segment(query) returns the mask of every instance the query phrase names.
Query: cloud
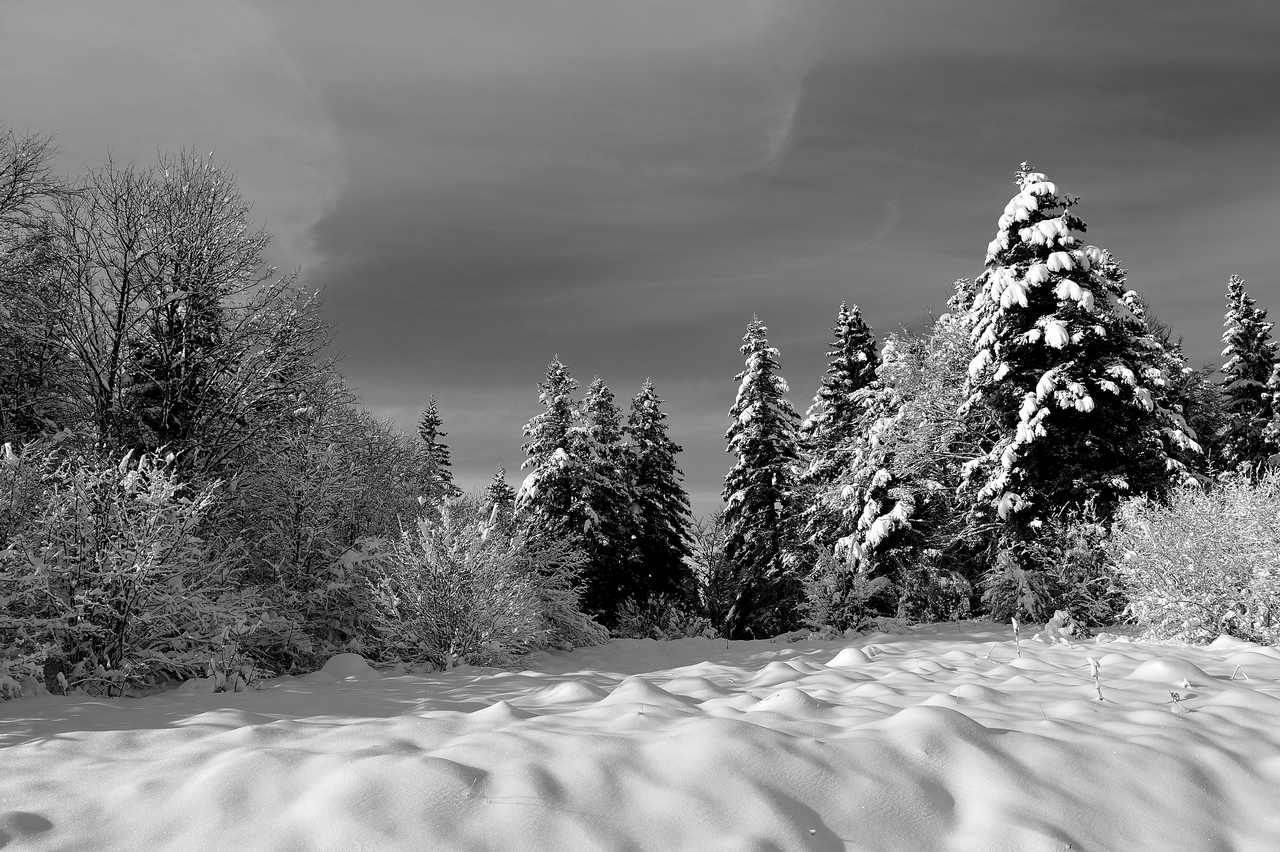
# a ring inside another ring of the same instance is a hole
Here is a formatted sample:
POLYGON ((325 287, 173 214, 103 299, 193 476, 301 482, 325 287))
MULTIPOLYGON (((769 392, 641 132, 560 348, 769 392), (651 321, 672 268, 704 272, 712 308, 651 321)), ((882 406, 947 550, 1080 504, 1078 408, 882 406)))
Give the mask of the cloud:
POLYGON ((332 122, 302 76, 253 9, 239 4, 160 0, 79 1, 61 3, 6 3, 0 11, 0 79, 7 81, 0 93, 0 119, 20 130, 56 134, 60 166, 71 174, 102 165, 109 153, 119 161, 153 162, 157 151, 194 147, 202 154, 210 151, 236 175, 244 196, 255 203, 254 217, 275 235, 271 257, 285 268, 311 262, 310 227, 330 209, 344 176, 332 122))

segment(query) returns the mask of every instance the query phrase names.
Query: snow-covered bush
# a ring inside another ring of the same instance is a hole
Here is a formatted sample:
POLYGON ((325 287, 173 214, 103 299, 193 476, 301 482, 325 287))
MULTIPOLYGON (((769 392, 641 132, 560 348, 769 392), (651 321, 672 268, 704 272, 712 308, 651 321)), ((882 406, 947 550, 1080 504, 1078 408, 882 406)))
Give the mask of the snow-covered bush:
POLYGON ((1209 641, 1221 634, 1274 645, 1280 638, 1280 474, 1271 471, 1252 487, 1245 479, 1231 479, 1209 490, 1183 488, 1174 492, 1167 506, 1139 499, 1123 503, 1107 547, 1129 601, 1127 612, 1135 622, 1155 637, 1197 642, 1209 641))
POLYGON ((667 640, 697 637, 716 638, 718 634, 707 619, 692 612, 678 600, 668 595, 653 595, 642 602, 630 597, 622 603, 617 616, 617 624, 611 632, 615 636, 621 638, 646 638, 658 640, 667 640))
POLYGON ((1124 599, 1117 586, 1115 573, 1108 563, 1103 546, 1107 535, 1106 527, 1091 518, 1060 519, 1052 518, 1044 523, 1039 535, 1033 541, 1005 543, 981 579, 983 609, 992 618, 1003 623, 1014 617, 1025 623, 1045 623, 1059 610, 1067 611, 1073 619, 1086 626, 1105 626, 1116 622, 1124 606, 1124 599))
POLYGON ((896 590, 888 576, 872 576, 856 568, 826 550, 819 553, 816 565, 805 581, 806 604, 805 608, 807 624, 816 629, 829 629, 839 634, 848 629, 860 630, 872 623, 876 617, 895 613, 897 608, 896 590))
POLYGON ((171 464, 150 454, 100 459, 75 452, 41 453, 31 448, 10 463, 10 482, 30 482, 38 475, 41 487, 29 513, 12 526, 0 554, 0 670, 40 680, 62 690, 79 686, 109 694, 206 673, 211 658, 225 645, 227 626, 243 625, 240 635, 252 634, 267 615, 235 590, 224 565, 211 557, 194 531, 214 500, 215 485, 193 491, 181 485, 171 464))
POLYGON ((481 499, 465 496, 444 501, 438 517, 431 515, 420 518, 416 526, 372 556, 378 578, 373 585, 374 617, 385 657, 449 668, 462 663, 478 665, 508 665, 533 650, 579 646, 607 641, 607 632, 578 611, 578 592, 571 584, 584 562, 581 552, 566 546, 533 546, 520 534, 511 535, 489 525, 481 499))

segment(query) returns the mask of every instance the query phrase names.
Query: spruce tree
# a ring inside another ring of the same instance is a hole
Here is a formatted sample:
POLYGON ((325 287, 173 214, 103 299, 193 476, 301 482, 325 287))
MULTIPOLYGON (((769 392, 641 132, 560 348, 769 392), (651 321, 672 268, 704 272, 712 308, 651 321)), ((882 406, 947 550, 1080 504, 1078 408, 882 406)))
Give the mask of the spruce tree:
POLYGON ((981 406, 996 415, 1001 433, 989 452, 971 460, 964 472, 978 504, 988 506, 1018 539, 1061 508, 1092 504, 1105 516, 1125 495, 1162 493, 1186 468, 1170 454, 1174 448, 1199 449, 1181 418, 1159 404, 1167 380, 1160 363, 1165 352, 1148 327, 1140 298, 1125 285, 1126 274, 1106 251, 1080 242, 1072 232, 1084 233, 1086 224, 1071 212, 1080 199, 1058 194, 1055 185, 1023 163, 1015 184, 1020 188, 999 219, 997 236, 988 247, 985 270, 975 283, 978 291, 969 309, 975 353, 969 368, 967 407, 981 406))
POLYGON ((828 365, 819 389, 799 431, 805 448, 812 458, 809 475, 824 480, 829 479, 828 471, 839 469, 851 440, 858 429, 864 410, 855 394, 873 381, 880 361, 875 335, 863 318, 857 305, 849 306, 842 301, 827 353, 828 365))
POLYGON ((482 493, 483 509, 487 513, 489 526, 507 532, 512 531, 513 527, 516 493, 514 488, 506 481, 506 469, 500 466, 482 493))
POLYGON ((734 570, 737 584, 736 597, 723 630, 729 637, 762 636, 791 629, 797 622, 801 591, 799 581, 782 559, 789 531, 792 495, 798 464, 798 416, 785 395, 789 387, 779 374, 779 351, 768 344, 766 326, 753 316, 741 349, 747 367, 735 377, 740 389, 729 413, 732 423, 726 434, 727 448, 737 459, 726 478, 723 495, 725 501, 726 555, 734 570))
POLYGON ((557 356, 548 365, 545 379, 539 383, 539 400, 544 410, 533 417, 522 429, 527 440, 522 446, 527 456, 521 468, 529 471, 517 494, 515 508, 518 521, 535 538, 580 537, 583 532, 583 518, 576 489, 578 461, 570 456, 570 432, 577 418, 577 405, 572 396, 579 386, 557 356))
POLYGON ((1256 470, 1277 448, 1267 428, 1274 415, 1273 390, 1267 386, 1277 367, 1277 343, 1269 338, 1274 323, 1267 321, 1267 310, 1259 308, 1246 291, 1242 279, 1232 274, 1228 282, 1227 295, 1228 310, 1225 316, 1222 355, 1226 360, 1222 368, 1221 391, 1228 420, 1227 431, 1219 445, 1226 468, 1256 470))
POLYGON ((857 305, 851 307, 842 301, 827 353, 828 367, 799 431, 801 450, 806 466, 796 487, 800 533, 788 558, 800 564, 814 564, 818 554, 831 551, 839 537, 845 534, 843 512, 822 498, 831 483, 847 469, 855 453, 857 440, 867 426, 864 390, 874 381, 880 358, 874 334, 863 318, 857 305))
POLYGON ((640 579, 647 595, 662 594, 674 597, 686 597, 691 575, 686 561, 691 555, 691 533, 692 519, 689 499, 681 483, 683 476, 675 458, 683 450, 668 437, 665 413, 661 409, 662 402, 651 380, 646 379, 639 393, 632 399, 626 430, 630 472, 629 479, 634 499, 631 509, 636 530, 636 539, 633 552, 637 562, 634 573, 640 579))
POLYGON ((624 478, 625 464, 620 460, 621 416, 606 385, 596 379, 581 404, 572 398, 578 385, 557 357, 548 367, 546 378, 539 386, 542 411, 524 426, 527 477, 516 495, 516 521, 535 541, 573 540, 584 550, 588 560, 581 576, 583 610, 611 625, 617 607, 632 591, 626 574, 630 499, 624 478))
POLYGON ((629 477, 628 453, 622 442, 623 433, 622 416, 611 390, 597 376, 589 386, 580 406, 579 425, 570 431, 574 454, 583 461, 580 486, 584 511, 588 515, 586 547, 591 563, 592 582, 584 596, 585 605, 600 613, 605 624, 612 624, 614 612, 627 597, 644 597, 644 578, 635 574, 634 544, 636 537, 632 506, 634 502, 629 477))
POLYGON ((434 396, 430 396, 427 404, 420 416, 418 427, 418 434, 424 445, 424 477, 429 499, 433 502, 458 495, 459 491, 452 478, 450 454, 448 447, 440 439, 448 435, 441 428, 443 423, 434 396))

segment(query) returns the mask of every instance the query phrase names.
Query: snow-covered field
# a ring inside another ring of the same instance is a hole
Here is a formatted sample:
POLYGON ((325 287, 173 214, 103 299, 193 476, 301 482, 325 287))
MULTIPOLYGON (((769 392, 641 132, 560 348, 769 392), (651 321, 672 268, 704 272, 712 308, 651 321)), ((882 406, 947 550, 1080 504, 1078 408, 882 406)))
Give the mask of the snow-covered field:
POLYGON ((0 703, 0 846, 6 850, 725 850, 971 850, 975 852, 1280 850, 1280 650, 1224 639, 1204 648, 1117 641, 1052 646, 1023 639, 1019 658, 1008 627, 967 622, 832 642, 616 641, 604 647, 536 657, 531 672, 461 669, 450 673, 382 675, 351 655, 333 659, 322 673, 278 679, 245 694, 203 694, 199 681, 156 697, 110 701, 49 695, 0 703))

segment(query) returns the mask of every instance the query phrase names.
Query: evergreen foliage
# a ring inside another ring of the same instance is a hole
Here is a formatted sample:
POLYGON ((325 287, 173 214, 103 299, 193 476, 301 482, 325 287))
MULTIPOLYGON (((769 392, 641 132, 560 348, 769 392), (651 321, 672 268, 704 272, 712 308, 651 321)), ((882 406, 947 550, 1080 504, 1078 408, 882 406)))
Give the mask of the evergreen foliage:
POLYGON ((589 609, 600 613, 602 622, 611 625, 620 604, 628 598, 645 596, 648 591, 643 567, 636 554, 637 524, 629 447, 623 444, 623 419, 613 393, 597 376, 588 387, 580 407, 580 424, 569 433, 575 456, 583 460, 581 496, 588 521, 584 529, 584 546, 591 564, 584 602, 589 609))
POLYGON ((433 395, 419 417, 418 434, 424 446, 425 466, 424 486, 427 493, 423 495, 430 502, 437 503, 441 500, 456 496, 460 493, 452 478, 450 453, 447 445, 440 440, 448 434, 442 430, 443 421, 433 395))
POLYGON ((1229 280, 1226 294, 1228 309, 1224 319, 1222 381, 1223 406, 1228 416, 1225 433, 1219 442, 1219 448, 1225 468, 1232 470, 1242 469, 1255 471, 1280 448, 1268 427, 1276 413, 1273 400, 1275 389, 1270 384, 1280 365, 1277 360, 1278 344, 1271 339, 1272 322, 1267 321, 1267 311, 1258 307, 1245 289, 1243 280, 1233 274, 1229 280))
POLYGON ((787 558, 797 565, 811 565, 833 550, 838 539, 847 533, 847 522, 839 508, 824 498, 831 485, 850 465, 858 443, 867 427, 867 395, 861 392, 875 380, 880 358, 874 334, 861 315, 859 308, 842 302, 827 353, 829 361, 819 389, 799 431, 800 449, 806 465, 795 488, 795 501, 799 509, 798 532, 787 558))
POLYGON ((488 524, 493 527, 505 530, 513 529, 516 495, 516 490, 507 482, 505 467, 499 467, 491 480, 486 486, 483 493, 483 505, 488 517, 488 524))
POLYGON ((607 625, 615 609, 631 592, 625 571, 630 497, 619 471, 626 469, 621 459, 621 416, 608 389, 597 379, 581 404, 572 398, 578 385, 557 357, 549 364, 545 380, 539 384, 540 401, 544 409, 524 426, 526 459, 523 466, 530 471, 516 496, 517 523, 536 541, 573 540, 586 553, 587 563, 581 575, 583 606, 607 625))
POLYGON ((979 289, 970 308, 975 355, 968 370, 969 408, 982 406, 999 418, 1000 435, 988 452, 974 458, 965 470, 976 504, 989 506, 1017 537, 1059 509, 1095 504, 1105 518, 1121 498, 1133 494, 1162 494, 1188 470, 1169 452, 1173 449, 1199 451, 1194 437, 1182 416, 1160 404, 1168 380, 1161 365, 1166 353, 1146 322, 1144 307, 1135 292, 1125 287, 1125 273, 1106 251, 1082 244, 1071 232, 1084 232, 1085 224, 1071 211, 1079 199, 1059 194, 1053 184, 1024 164, 1016 183, 1020 188, 999 219, 997 236, 988 247, 986 269, 975 283, 979 289))
POLYGON ((735 455, 735 464, 726 477, 724 488, 725 555, 734 571, 735 600, 725 619, 724 633, 731 638, 773 635, 789 630, 798 622, 801 587, 796 572, 783 562, 793 510, 792 491, 798 469, 798 416, 785 395, 789 388, 779 373, 779 350, 768 345, 767 328, 754 316, 743 339, 742 354, 746 356, 745 369, 734 378, 741 384, 729 414, 732 424, 726 433, 727 451, 735 455))
POLYGON ((646 379, 641 389, 632 400, 626 428, 628 477, 634 501, 629 508, 634 529, 634 576, 642 596, 662 595, 691 604, 691 575, 686 561, 691 554, 690 539, 691 513, 689 499, 681 483, 683 476, 676 459, 681 450, 667 435, 667 416, 661 409, 662 402, 651 380, 646 379))

